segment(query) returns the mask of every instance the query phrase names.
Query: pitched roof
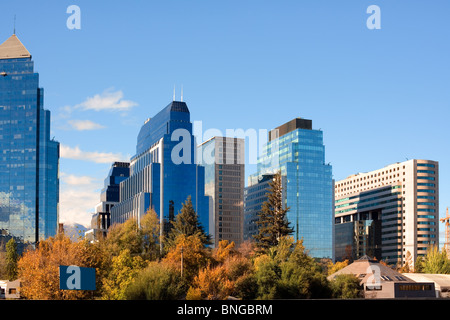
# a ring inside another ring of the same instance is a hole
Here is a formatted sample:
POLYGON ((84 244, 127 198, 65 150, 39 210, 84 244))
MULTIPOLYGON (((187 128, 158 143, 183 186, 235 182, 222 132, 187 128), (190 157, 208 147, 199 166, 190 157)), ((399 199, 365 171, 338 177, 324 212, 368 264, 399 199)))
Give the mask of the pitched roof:
POLYGON ((415 281, 396 271, 387 266, 384 265, 375 260, 370 259, 367 255, 358 260, 329 276, 328 277, 329 281, 333 279, 338 275, 343 274, 353 274, 360 279, 361 284, 368 282, 372 282, 374 280, 374 276, 379 277, 379 281, 384 282, 390 281, 395 282, 415 282, 415 281))
POLYGON ((26 58, 31 58, 31 55, 15 34, 13 34, 13 35, 0 45, 0 59, 26 58))

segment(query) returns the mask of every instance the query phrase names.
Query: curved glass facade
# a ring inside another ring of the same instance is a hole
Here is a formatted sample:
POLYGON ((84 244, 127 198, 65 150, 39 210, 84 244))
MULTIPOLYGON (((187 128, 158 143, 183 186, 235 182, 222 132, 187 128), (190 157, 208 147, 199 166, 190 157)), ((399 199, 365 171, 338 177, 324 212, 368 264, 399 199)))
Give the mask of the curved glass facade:
POLYGON ((111 209, 111 223, 121 223, 133 216, 138 220, 150 208, 154 209, 164 223, 174 219, 175 215, 180 211, 184 202, 190 197, 204 230, 209 230, 209 201, 205 193, 205 172, 204 167, 195 164, 195 140, 192 134, 192 125, 189 111, 185 102, 173 101, 151 119, 147 120, 140 130, 137 140, 136 155, 130 160, 130 176, 120 183, 120 202, 111 209))

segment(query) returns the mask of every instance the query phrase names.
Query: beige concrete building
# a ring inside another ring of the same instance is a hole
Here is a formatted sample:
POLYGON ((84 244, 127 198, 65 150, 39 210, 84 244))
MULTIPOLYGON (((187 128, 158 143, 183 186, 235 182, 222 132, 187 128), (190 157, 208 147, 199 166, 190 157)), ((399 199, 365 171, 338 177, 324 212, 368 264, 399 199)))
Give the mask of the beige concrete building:
POLYGON ((243 202, 245 182, 245 140, 240 138, 214 136, 197 147, 197 162, 205 167, 205 193, 209 198, 209 231, 215 247, 222 240, 233 241, 237 247, 243 242, 244 211, 243 202))
POLYGON ((0 280, 0 299, 19 299, 20 297, 20 287, 21 285, 20 280, 11 281, 7 280, 0 280))
POLYGON ((428 248, 439 243, 439 166, 437 161, 412 159, 404 162, 392 164, 380 169, 365 173, 354 174, 345 179, 335 182, 335 260, 351 259, 355 260, 366 254, 389 263, 403 265, 407 262, 412 267, 418 257, 425 255, 428 248))
POLYGON ((434 283, 436 295, 437 298, 450 298, 450 274, 436 274, 414 273, 403 273, 404 276, 417 282, 430 282, 434 283))
POLYGON ((434 282, 420 279, 418 282, 366 256, 364 256, 349 265, 327 277, 328 281, 333 281, 338 275, 351 274, 355 276, 360 280, 360 284, 363 290, 364 298, 369 299, 411 298, 436 298, 434 282))

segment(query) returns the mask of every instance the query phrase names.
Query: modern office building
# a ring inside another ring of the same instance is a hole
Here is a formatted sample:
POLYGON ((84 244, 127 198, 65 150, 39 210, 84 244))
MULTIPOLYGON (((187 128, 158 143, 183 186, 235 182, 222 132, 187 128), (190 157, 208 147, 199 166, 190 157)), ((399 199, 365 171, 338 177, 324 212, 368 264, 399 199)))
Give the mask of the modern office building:
POLYGON ((262 180, 264 174, 273 174, 280 171, 285 183, 283 187, 285 191, 283 196, 286 207, 289 207, 287 218, 294 230, 293 236, 295 240, 303 240, 305 247, 313 257, 322 258, 332 258, 333 252, 333 190, 332 167, 325 162, 325 147, 323 141, 323 131, 312 129, 312 120, 296 118, 269 132, 269 140, 263 149, 262 154, 258 159, 257 173, 250 176, 248 182, 249 188, 262 180))
MULTIPOLYGON (((261 211, 263 203, 268 199, 267 194, 269 190, 270 186, 270 182, 274 180, 274 174, 263 174, 257 182, 249 186, 244 189, 244 241, 252 241, 259 231, 257 222, 259 219, 259 212, 261 211)), ((286 185, 285 176, 282 176, 282 185, 286 185)))
POLYGON ((129 177, 119 183, 119 202, 111 208, 111 224, 122 223, 132 217, 136 218, 139 224, 141 218, 149 209, 153 209, 159 216, 162 224, 161 232, 167 231, 168 222, 174 219, 189 196, 198 215, 199 221, 205 230, 209 230, 209 215, 208 198, 205 194, 205 168, 196 164, 195 159, 196 148, 190 120, 190 113, 186 103, 181 101, 173 101, 149 120, 145 122, 140 131, 137 140, 136 155, 131 158, 129 168, 129 177))
POLYGON ((354 174, 343 180, 337 181, 335 185, 335 248, 336 260, 350 259, 355 260, 366 255, 395 264, 403 265, 408 262, 412 268, 417 258, 426 254, 427 249, 431 246, 439 244, 439 165, 436 161, 412 159, 404 162, 392 164, 380 169, 365 173, 354 174))
POLYGON ((39 74, 34 71, 34 63, 31 55, 14 33, 0 47, 0 208, 0 231, 1 237, 13 237, 21 244, 34 244, 57 233, 58 223, 59 181, 58 173, 59 167, 59 143, 50 137, 50 111, 44 109, 44 89, 39 87, 39 74))
POLYGON ((85 234, 88 239, 92 241, 97 240, 102 236, 106 235, 107 231, 111 224, 111 208, 120 202, 120 183, 129 177, 129 162, 114 162, 104 182, 104 187, 101 192, 100 201, 95 208, 95 212, 92 217, 91 222, 91 229, 85 232, 85 234))
POLYGON ((205 167, 205 193, 209 198, 209 233, 213 241, 213 245, 217 245, 219 241, 224 240, 233 241, 237 247, 243 242, 243 225, 244 221, 243 204, 243 193, 245 185, 245 139, 215 136, 199 145, 197 149, 198 154, 197 158, 197 162, 205 167))

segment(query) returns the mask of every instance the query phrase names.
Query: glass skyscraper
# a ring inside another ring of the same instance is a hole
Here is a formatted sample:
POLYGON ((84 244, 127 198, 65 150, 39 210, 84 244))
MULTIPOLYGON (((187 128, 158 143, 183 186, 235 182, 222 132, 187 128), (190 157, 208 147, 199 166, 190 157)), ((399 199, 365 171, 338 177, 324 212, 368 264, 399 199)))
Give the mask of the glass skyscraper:
POLYGON ((39 74, 34 71, 34 63, 30 54, 14 33, 10 38, 0 45, 0 202, 0 232, 3 238, 13 237, 21 244, 33 244, 56 234, 58 225, 59 181, 58 173, 59 167, 59 142, 53 140, 50 136, 50 111, 43 109, 44 90, 39 87, 39 74))
POLYGON ((198 215, 200 222, 205 230, 209 230, 209 201, 205 193, 205 168, 194 163, 196 150, 189 110, 185 102, 179 101, 173 101, 152 118, 147 120, 140 130, 137 140, 136 155, 131 158, 129 168, 129 177, 120 183, 119 192, 120 202, 111 208, 111 224, 122 223, 133 216, 138 222, 150 207, 160 216, 161 225, 167 227, 169 221, 173 220, 186 200, 190 195, 194 209, 198 215))
POLYGON ((258 159, 257 173, 249 177, 249 187, 261 182, 263 174, 271 174, 281 171, 284 183, 283 187, 284 191, 283 197, 286 206, 290 208, 287 214, 287 218, 294 230, 293 236, 295 240, 303 239, 303 243, 311 256, 319 258, 333 258, 333 190, 332 167, 325 162, 325 147, 323 143, 323 132, 319 130, 312 130, 312 120, 296 118, 269 132, 269 141, 264 147, 262 154, 258 159))

